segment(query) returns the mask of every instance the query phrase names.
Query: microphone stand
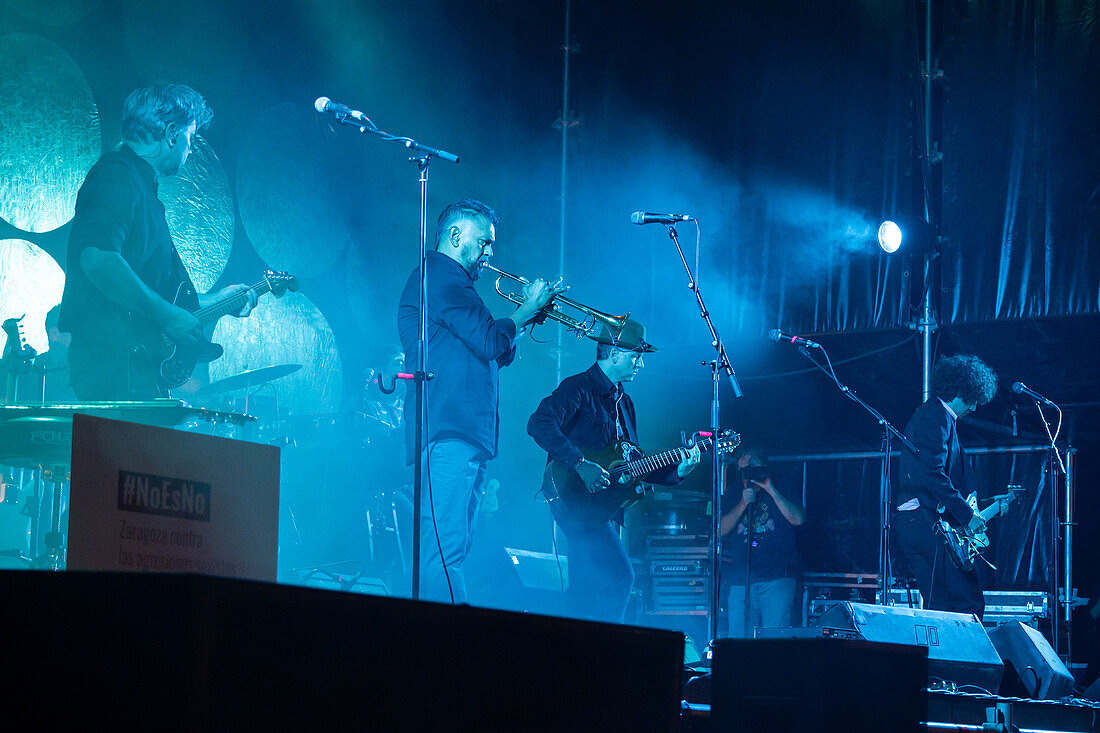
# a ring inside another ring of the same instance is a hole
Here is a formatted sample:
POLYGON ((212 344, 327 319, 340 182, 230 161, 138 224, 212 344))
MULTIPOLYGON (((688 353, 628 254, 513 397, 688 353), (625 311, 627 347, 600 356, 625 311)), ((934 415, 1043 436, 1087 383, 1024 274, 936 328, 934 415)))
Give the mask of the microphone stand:
MULTIPOLYGON (((1051 550, 1055 568, 1051 583, 1052 596, 1062 608, 1067 631, 1067 647, 1062 657, 1068 664, 1071 639, 1072 584, 1073 494, 1073 479, 1069 474, 1056 443, 1062 425, 1062 411, 1059 405, 1033 391, 1017 392, 1032 401, 1039 415, 1050 444, 1048 460, 1051 476, 1051 514, 1055 529, 1051 535, 1051 550), (1057 566, 1058 524, 1061 524, 1063 543, 1063 587, 1060 593, 1057 566), (1059 468, 1065 479, 1065 498, 1064 515, 1059 522, 1057 480, 1059 468), (1058 423, 1053 433, 1048 419, 1042 408, 1044 403, 1056 410, 1058 415, 1058 423)), ((1059 654, 1059 613, 1051 615, 1051 626, 1055 652, 1059 654)))
MULTIPOLYGON (((711 428, 714 436, 720 435, 720 405, 719 392, 720 374, 724 373, 728 377, 735 397, 740 398, 743 394, 723 344, 703 300, 695 274, 693 274, 680 244, 675 226, 670 223, 667 227, 670 238, 674 243, 688 277, 688 288, 694 293, 700 314, 709 328, 712 345, 716 351, 716 359, 702 363, 710 367, 712 376, 711 428)), ((720 587, 720 565, 719 561, 720 531, 721 466, 717 453, 712 460, 711 482, 712 536, 710 559, 711 579, 709 618, 709 637, 712 642, 718 635, 718 614, 720 587)))
POLYGON ((751 611, 751 578, 752 558, 755 541, 755 537, 753 529, 754 511, 756 504, 755 500, 746 507, 746 545, 745 576, 743 634, 744 638, 750 638, 751 623, 750 619, 751 611))
POLYGON ((411 599, 418 600, 420 590, 421 526, 424 461, 421 457, 426 447, 425 425, 427 409, 426 382, 434 377, 426 368, 427 278, 427 236, 428 226, 427 203, 427 191, 429 167, 433 157, 456 163, 460 162, 459 156, 443 150, 426 146, 411 138, 386 133, 378 128, 367 118, 361 121, 337 112, 335 116, 338 123, 356 128, 362 133, 376 135, 384 140, 400 142, 407 148, 416 153, 408 158, 409 162, 416 163, 419 174, 420 210, 419 309, 418 340, 416 368, 412 375, 415 386, 415 414, 413 514, 411 599))
POLYGON ((841 392, 859 405, 875 419, 883 428, 882 448, 883 456, 880 478, 880 545, 878 558, 882 605, 887 605, 889 590, 893 580, 890 565, 890 500, 889 479, 892 447, 891 442, 894 438, 919 458, 921 454, 913 443, 881 414, 862 399, 848 387, 840 382, 832 368, 831 362, 825 349, 819 345, 815 346, 824 353, 828 368, 821 365, 810 353, 809 348, 799 344, 798 349, 813 365, 826 374, 841 392))

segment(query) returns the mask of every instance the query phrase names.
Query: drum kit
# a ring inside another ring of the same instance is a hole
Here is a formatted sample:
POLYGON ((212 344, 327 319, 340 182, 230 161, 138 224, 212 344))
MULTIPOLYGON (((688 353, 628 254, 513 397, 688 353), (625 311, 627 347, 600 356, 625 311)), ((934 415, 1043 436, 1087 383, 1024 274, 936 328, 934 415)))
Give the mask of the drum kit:
POLYGON ((392 593, 408 581, 407 539, 411 530, 411 503, 404 490, 402 400, 365 390, 344 414, 282 415, 254 396, 255 389, 300 370, 299 364, 283 364, 248 370, 205 385, 192 395, 197 406, 177 398, 144 401, 71 403, 21 402, 0 405, 0 567, 63 570, 72 439, 72 414, 81 413, 281 446, 280 568, 284 580, 303 579, 320 567, 346 565, 359 568, 358 573, 384 579, 392 593))
POLYGON ((0 555, 4 566, 57 570, 64 569, 68 487, 72 447, 72 417, 77 413, 160 426, 175 427, 186 424, 225 425, 239 430, 254 420, 251 416, 196 407, 180 400, 156 400, 73 403, 30 402, 0 405, 0 470, 2 474, 2 497, 0 501, 0 555))

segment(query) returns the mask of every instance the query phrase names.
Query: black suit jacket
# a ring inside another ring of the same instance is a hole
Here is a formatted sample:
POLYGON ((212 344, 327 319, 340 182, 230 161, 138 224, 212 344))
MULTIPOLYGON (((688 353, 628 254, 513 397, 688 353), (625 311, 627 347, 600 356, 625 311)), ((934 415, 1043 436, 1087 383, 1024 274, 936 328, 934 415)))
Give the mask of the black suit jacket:
POLYGON ((899 474, 899 488, 896 499, 897 507, 916 497, 922 506, 934 512, 939 505, 943 505, 950 520, 959 525, 968 524, 973 512, 964 498, 972 491, 964 455, 956 430, 956 420, 938 397, 933 397, 918 407, 906 426, 905 433, 921 453, 919 457, 902 447, 899 474))

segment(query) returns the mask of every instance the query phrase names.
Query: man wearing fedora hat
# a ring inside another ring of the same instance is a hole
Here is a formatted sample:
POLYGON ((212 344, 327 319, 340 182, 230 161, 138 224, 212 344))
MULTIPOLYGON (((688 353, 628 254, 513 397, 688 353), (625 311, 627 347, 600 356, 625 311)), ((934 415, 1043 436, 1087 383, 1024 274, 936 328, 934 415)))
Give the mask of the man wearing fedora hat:
MULTIPOLYGON (((644 365, 643 356, 658 349, 646 341, 644 325, 629 319, 617 335, 604 326, 596 341, 596 363, 583 372, 564 379, 549 397, 544 398, 528 422, 528 432, 553 462, 573 470, 591 494, 610 488, 610 475, 601 465, 585 458, 585 453, 596 452, 619 440, 638 444, 634 405, 622 386, 633 379, 644 365)), ((569 541, 569 587, 567 592, 568 614, 599 621, 622 622, 634 579, 633 567, 617 532, 622 522, 621 513, 612 520, 590 517, 561 503, 549 469, 543 487, 556 521, 569 541)), ((700 460, 698 447, 683 451, 682 461, 646 476, 647 483, 676 484, 690 473, 700 460)))

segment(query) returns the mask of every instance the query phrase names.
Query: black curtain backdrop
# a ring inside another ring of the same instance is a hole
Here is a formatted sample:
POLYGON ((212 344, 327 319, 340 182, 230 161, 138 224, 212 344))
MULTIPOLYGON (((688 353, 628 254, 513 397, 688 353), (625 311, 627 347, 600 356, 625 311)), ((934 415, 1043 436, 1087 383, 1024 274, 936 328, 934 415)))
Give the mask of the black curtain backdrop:
MULTIPOLYGON (((730 91, 728 104, 707 103, 721 111, 727 134, 715 137, 739 182, 736 223, 714 261, 728 287, 724 304, 729 322, 748 336, 776 326, 796 332, 822 333, 893 328, 911 323, 922 294, 920 255, 903 253, 890 257, 874 251, 874 228, 882 218, 897 218, 914 244, 921 207, 919 47, 923 44, 924 4, 780 3, 729 9, 731 27, 719 29, 731 42, 720 47, 725 63, 709 67, 717 87, 730 91)), ((930 121, 944 160, 932 169, 933 188, 942 180, 942 241, 934 296, 941 322, 952 323, 1097 313, 1100 300, 1100 76, 1100 4, 1093 2, 947 2, 934 6, 934 69, 943 73, 935 85, 936 113, 930 121)), ((941 192, 932 190, 934 219, 941 192)))
POLYGON ((953 322, 1097 313, 1100 294, 1100 66, 1100 3, 1050 0, 1037 2, 973 2, 948 4, 940 60, 945 75, 944 136, 945 194, 943 216, 944 249, 941 318, 953 322))

